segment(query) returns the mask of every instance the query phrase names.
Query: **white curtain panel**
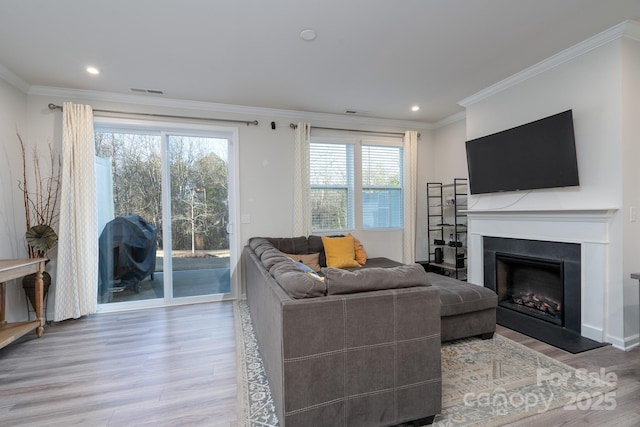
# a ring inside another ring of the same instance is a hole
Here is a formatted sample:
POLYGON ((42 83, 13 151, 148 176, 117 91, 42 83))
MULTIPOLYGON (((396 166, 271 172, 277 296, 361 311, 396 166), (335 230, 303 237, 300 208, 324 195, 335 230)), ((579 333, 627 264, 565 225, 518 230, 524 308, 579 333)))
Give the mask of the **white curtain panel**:
POLYGON ((55 296, 55 321, 59 321, 95 313, 97 306, 98 260, 97 215, 96 205, 93 114, 91 106, 63 103, 63 125, 61 191, 59 226, 59 239, 55 296))
POLYGON ((404 187, 403 210, 404 214, 403 249, 403 262, 409 264, 415 262, 415 244, 416 222, 417 198, 417 146, 418 132, 414 131, 406 131, 404 138, 404 187))
POLYGON ((294 183, 294 210, 293 219, 294 225, 293 230, 294 236, 306 236, 311 234, 311 211, 310 188, 310 165, 310 133, 311 127, 309 123, 298 122, 295 132, 295 141, 294 154, 295 158, 294 183))

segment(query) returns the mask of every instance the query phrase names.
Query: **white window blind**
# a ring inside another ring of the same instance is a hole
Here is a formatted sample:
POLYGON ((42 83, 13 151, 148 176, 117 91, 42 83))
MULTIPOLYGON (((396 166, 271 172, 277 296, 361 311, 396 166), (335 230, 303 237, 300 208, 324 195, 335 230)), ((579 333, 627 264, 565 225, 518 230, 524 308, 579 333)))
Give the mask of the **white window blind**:
POLYGON ((317 231, 340 230, 353 229, 354 195, 354 147, 350 144, 327 143, 311 142, 310 147, 310 184, 312 219, 312 230, 317 231))
POLYGON ((403 151, 401 147, 371 145, 362 145, 362 190, 363 228, 398 228, 403 226, 403 203, 402 194, 403 172, 403 151))

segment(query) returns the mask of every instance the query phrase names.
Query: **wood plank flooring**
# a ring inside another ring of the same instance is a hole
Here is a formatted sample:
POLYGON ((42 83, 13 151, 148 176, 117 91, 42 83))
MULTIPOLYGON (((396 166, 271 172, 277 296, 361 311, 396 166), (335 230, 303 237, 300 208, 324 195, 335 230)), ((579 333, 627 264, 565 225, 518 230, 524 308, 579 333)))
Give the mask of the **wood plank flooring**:
POLYGON ((510 425, 522 427, 555 426, 573 427, 592 426, 605 427, 609 426, 626 427, 640 427, 640 347, 627 352, 608 346, 576 354, 572 354, 501 326, 497 326, 497 332, 502 335, 559 361, 578 369, 584 369, 589 373, 599 373, 602 368, 605 373, 614 373, 617 378, 617 388, 611 396, 614 403, 610 404, 593 400, 590 409, 567 409, 561 408, 516 422, 510 425))
MULTIPOLYGON (((236 365, 233 308, 231 302, 221 302, 97 315, 78 320, 62 322, 47 326, 43 337, 27 336, 0 351, 0 426, 106 426, 208 426, 217 427, 238 426, 236 402, 236 365)), ((514 426, 640 426, 640 349, 624 352, 608 347, 574 355, 499 326, 498 333, 572 366, 596 373, 602 368, 617 375, 616 408, 612 410, 556 410, 520 421, 514 426)))
POLYGON ((236 371, 233 303, 223 302, 95 315, 87 318, 56 323, 46 327, 43 337, 27 336, 0 351, 0 426, 106 426, 236 426, 236 371))

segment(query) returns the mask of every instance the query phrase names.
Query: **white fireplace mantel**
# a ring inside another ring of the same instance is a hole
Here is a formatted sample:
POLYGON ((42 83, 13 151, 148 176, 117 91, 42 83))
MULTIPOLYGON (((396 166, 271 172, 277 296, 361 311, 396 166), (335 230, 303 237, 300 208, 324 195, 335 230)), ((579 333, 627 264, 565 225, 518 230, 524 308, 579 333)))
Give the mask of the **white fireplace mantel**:
POLYGON ((608 221, 618 210, 618 208, 594 208, 592 209, 537 209, 519 210, 481 209, 472 209, 460 211, 471 217, 485 218, 490 219, 492 218, 501 220, 508 217, 517 218, 520 220, 531 220, 536 221, 542 219, 565 221, 597 221, 595 222, 608 221))
POLYGON ((581 244, 581 286, 582 290, 581 313, 581 335, 604 343, 606 335, 605 308, 605 293, 610 279, 608 275, 608 262, 610 254, 609 240, 611 220, 619 209, 615 208, 548 210, 465 210, 468 221, 468 274, 469 282, 484 286, 483 236, 575 243, 581 244))

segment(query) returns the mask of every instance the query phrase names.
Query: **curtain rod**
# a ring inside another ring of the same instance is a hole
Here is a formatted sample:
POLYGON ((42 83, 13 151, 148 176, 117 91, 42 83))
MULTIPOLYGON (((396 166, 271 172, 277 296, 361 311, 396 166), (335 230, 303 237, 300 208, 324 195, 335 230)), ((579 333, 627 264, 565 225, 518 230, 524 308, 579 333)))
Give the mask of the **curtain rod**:
MULTIPOLYGON (((104 113, 121 114, 125 114, 132 115, 153 117, 162 118, 185 119, 194 120, 215 121, 226 122, 241 123, 245 123, 247 126, 252 125, 257 125, 260 123, 256 120, 252 121, 248 121, 228 119, 209 118, 203 117, 183 116, 175 115, 171 115, 148 113, 141 113, 121 111, 109 110, 105 110, 95 109, 94 112, 104 113)), ((50 110, 64 109, 62 108, 64 107, 51 103, 47 105, 50 110)))
MULTIPOLYGON (((352 132, 367 133, 387 135, 402 136, 404 137, 405 134, 401 132, 388 132, 382 131, 360 130, 356 129, 336 128, 327 127, 311 126, 312 129, 319 129, 328 130, 343 131, 352 132)), ((296 129, 298 124, 290 123, 290 129, 296 129)), ((420 133, 418 133, 418 137, 420 137, 420 133)))

